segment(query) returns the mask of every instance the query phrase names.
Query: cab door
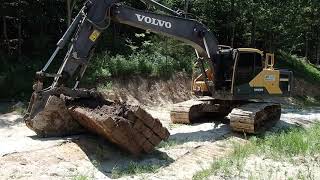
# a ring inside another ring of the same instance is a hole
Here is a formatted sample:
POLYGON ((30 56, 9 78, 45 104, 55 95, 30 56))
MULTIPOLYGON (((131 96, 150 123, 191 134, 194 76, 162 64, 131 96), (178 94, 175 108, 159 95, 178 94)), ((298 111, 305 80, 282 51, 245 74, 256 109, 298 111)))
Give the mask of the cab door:
POLYGON ((237 53, 234 68, 232 91, 234 95, 245 96, 249 96, 253 94, 253 89, 250 87, 249 82, 257 76, 263 69, 263 58, 262 54, 256 52, 244 51, 237 51, 237 53))

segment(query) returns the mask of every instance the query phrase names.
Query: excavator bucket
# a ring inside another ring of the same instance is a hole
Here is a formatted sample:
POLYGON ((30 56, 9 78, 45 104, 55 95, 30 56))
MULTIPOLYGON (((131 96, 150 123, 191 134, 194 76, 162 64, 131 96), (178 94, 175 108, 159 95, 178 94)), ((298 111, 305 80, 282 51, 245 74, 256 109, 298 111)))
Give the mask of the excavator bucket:
POLYGON ((94 97, 76 98, 72 98, 64 96, 50 96, 43 110, 38 113, 35 117, 31 119, 29 118, 25 119, 26 125, 40 136, 44 137, 53 136, 63 136, 81 133, 81 132, 88 131, 101 136, 134 155, 139 155, 145 153, 149 153, 163 140, 167 140, 170 134, 166 128, 162 126, 161 122, 157 119, 154 118, 142 108, 137 106, 131 106, 124 103, 110 101, 105 99, 102 94, 98 93, 99 95, 94 97))

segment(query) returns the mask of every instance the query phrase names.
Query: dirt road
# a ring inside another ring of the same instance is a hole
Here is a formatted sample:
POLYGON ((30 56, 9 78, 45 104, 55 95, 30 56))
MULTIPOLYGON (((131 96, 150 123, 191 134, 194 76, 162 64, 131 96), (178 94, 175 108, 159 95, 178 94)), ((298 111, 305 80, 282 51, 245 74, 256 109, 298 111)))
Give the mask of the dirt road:
MULTIPOLYGON (((231 141, 237 141, 241 142, 245 141, 236 134, 232 134, 228 126, 217 122, 212 122, 201 124, 189 125, 174 125, 170 124, 169 113, 170 105, 163 107, 148 107, 148 111, 154 116, 159 118, 163 123, 170 130, 171 136, 167 142, 161 144, 155 152, 140 158, 135 158, 119 150, 111 144, 96 136, 90 134, 61 138, 40 139, 36 137, 34 133, 26 127, 22 121, 21 116, 15 113, 4 114, 0 115, 0 179, 71 179, 79 177, 87 177, 90 179, 104 179, 117 177, 123 179, 191 179, 196 172, 208 167, 215 158, 222 157, 231 151, 232 147, 231 141), (148 173, 141 173, 133 174, 136 172, 150 172, 148 173), (153 168, 145 168, 148 166, 153 168)), ((281 120, 274 129, 281 128, 295 124, 308 125, 320 118, 320 107, 317 108, 312 108, 300 109, 288 108, 284 110, 281 120)))

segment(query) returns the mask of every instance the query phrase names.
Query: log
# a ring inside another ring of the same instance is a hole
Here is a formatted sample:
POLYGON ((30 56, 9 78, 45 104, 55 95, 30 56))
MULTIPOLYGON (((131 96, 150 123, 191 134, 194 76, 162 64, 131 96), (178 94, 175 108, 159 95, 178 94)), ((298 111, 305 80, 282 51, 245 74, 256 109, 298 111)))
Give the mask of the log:
POLYGON ((73 118, 79 122, 84 127, 90 131, 101 136, 136 156, 145 153, 151 153, 157 145, 163 140, 167 140, 170 134, 168 130, 163 126, 159 120, 154 118, 148 113, 140 107, 127 105, 126 103, 100 103, 103 101, 94 101, 93 99, 84 101, 79 100, 73 103, 68 102, 69 112, 73 118), (95 106, 92 104, 98 102, 95 106))
POLYGON ((72 118, 68 111, 64 100, 60 98, 55 96, 50 96, 43 110, 40 112, 32 119, 25 120, 27 127, 34 131, 39 137, 58 137, 78 134, 86 131, 79 123, 72 118))
POLYGON ((154 118, 148 113, 140 107, 127 105, 126 103, 112 102, 105 99, 102 94, 97 93, 93 96, 84 96, 76 98, 75 99, 61 94, 60 97, 56 96, 51 96, 47 102, 44 109, 35 116, 34 118, 25 120, 28 127, 32 130, 36 132, 38 136, 45 137, 57 137, 77 134, 89 131, 99 135, 136 156, 145 153, 151 153, 157 145, 163 140, 167 140, 170 135, 168 130, 163 126, 159 120, 154 118))

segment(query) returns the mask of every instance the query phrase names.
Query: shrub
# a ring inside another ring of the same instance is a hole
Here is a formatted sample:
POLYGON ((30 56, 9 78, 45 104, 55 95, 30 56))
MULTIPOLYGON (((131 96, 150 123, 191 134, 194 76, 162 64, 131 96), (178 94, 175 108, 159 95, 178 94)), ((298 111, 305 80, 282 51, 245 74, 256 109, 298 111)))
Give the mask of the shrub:
POLYGON ((295 76, 301 77, 302 78, 312 83, 319 83, 320 85, 320 71, 313 65, 306 62, 304 58, 300 58, 296 56, 290 54, 280 50, 277 56, 279 60, 276 63, 276 67, 283 68, 285 68, 293 71, 295 76))
POLYGON ((174 73, 179 72, 186 72, 191 75, 192 69, 192 57, 189 57, 181 55, 178 59, 173 57, 178 57, 178 55, 165 55, 160 52, 151 52, 148 50, 142 50, 134 53, 128 56, 121 55, 111 56, 107 53, 101 54, 96 56, 91 63, 87 72, 88 78, 91 82, 97 82, 97 80, 104 79, 111 77, 128 77, 134 75, 142 75, 146 77, 150 76, 162 78, 170 78, 174 73))

